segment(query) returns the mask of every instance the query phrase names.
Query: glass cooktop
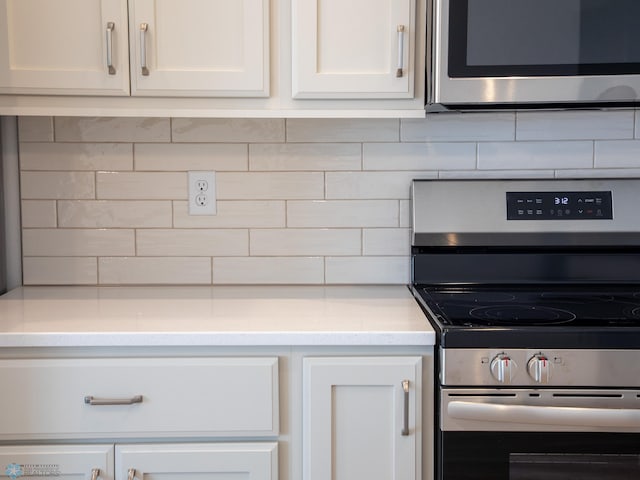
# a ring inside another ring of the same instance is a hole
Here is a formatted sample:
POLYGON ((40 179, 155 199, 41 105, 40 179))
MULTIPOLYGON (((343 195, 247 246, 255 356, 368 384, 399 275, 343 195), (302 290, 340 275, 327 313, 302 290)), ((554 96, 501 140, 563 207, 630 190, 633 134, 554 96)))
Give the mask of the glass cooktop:
POLYGON ((601 348, 604 341, 613 341, 611 347, 616 348, 629 342, 636 343, 623 348, 640 348, 640 286, 584 286, 534 285, 512 286, 489 285, 485 286, 424 286, 417 288, 423 304, 428 308, 432 322, 442 335, 451 334, 478 339, 494 337, 504 343, 531 346, 536 342, 552 343, 558 347, 576 348, 594 344, 601 348), (620 342, 610 339, 633 332, 633 337, 620 342))

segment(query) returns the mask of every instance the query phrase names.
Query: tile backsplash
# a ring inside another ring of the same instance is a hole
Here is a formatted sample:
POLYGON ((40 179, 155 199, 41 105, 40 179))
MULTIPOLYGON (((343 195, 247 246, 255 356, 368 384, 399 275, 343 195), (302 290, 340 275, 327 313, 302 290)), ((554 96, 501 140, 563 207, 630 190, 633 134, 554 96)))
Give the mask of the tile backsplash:
POLYGON ((235 119, 24 117, 19 119, 24 285, 230 284, 279 284, 408 283, 410 278, 409 237, 409 187, 411 178, 567 178, 640 176, 640 140, 639 113, 632 110, 590 111, 466 113, 431 114, 425 119, 235 119), (187 174, 191 169, 216 171, 217 216, 189 216, 187 206, 187 174))

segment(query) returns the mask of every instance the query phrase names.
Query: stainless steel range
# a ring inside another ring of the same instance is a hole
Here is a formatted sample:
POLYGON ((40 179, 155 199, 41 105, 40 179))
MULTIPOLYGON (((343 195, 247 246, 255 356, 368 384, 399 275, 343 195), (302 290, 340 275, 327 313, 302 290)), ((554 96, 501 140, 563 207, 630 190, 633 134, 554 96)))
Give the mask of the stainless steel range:
POLYGON ((437 478, 441 480, 497 480, 610 479, 623 480, 640 478, 640 179, 603 180, 416 180, 412 186, 413 247, 413 291, 437 333, 436 412, 437 478))

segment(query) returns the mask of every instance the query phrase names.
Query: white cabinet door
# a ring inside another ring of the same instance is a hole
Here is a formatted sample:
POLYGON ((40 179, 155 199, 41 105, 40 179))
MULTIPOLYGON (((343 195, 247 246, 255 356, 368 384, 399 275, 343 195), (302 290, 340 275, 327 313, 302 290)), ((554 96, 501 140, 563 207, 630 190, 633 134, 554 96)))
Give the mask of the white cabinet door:
POLYGON ((129 95, 127 0, 0 0, 0 93, 87 95, 91 94, 110 95, 129 95))
POLYGON ((292 44, 293 98, 413 98, 415 32, 415 0, 292 0, 292 44))
POLYGON ((116 445, 116 469, 118 480, 175 480, 226 479, 277 480, 277 445, 274 441, 263 443, 230 443, 152 444, 116 445))
POLYGON ((0 471, 10 479, 14 480, 23 478, 54 477, 58 480, 86 480, 90 479, 109 480, 114 480, 114 449, 113 445, 94 444, 96 445, 58 445, 4 446, 0 447, 0 471))
POLYGON ((314 357, 303 359, 303 480, 347 480, 356 479, 379 480, 415 480, 419 478, 420 470, 422 424, 421 419, 422 359, 418 357, 357 357, 327 358, 314 357))
POLYGON ((129 0, 130 18, 131 71, 132 95, 205 96, 248 96, 261 97, 269 95, 269 0, 129 0))

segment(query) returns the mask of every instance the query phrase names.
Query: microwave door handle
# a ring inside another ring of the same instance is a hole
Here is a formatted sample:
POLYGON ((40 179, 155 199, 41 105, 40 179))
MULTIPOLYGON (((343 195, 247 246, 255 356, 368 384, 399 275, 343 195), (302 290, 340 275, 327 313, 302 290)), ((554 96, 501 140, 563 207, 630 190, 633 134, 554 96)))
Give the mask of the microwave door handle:
POLYGON ((460 401, 451 401, 447 407, 448 415, 453 418, 467 420, 504 423, 535 424, 541 425, 610 427, 623 428, 640 428, 640 410, 572 407, 535 406, 525 405, 510 405, 460 401))

